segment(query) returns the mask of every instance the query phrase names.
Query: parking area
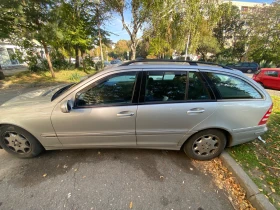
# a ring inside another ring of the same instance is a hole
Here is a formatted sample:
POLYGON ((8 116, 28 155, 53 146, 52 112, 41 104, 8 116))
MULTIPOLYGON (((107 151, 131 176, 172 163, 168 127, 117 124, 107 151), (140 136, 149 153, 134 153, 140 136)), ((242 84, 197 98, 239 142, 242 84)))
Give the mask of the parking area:
MULTIPOLYGON (((18 159, 0 149, 0 209, 170 209, 189 209, 202 210, 234 209, 225 191, 218 188, 214 183, 213 177, 197 166, 197 162, 191 160, 182 151, 145 150, 127 149, 90 149, 86 150, 47 151, 37 158, 29 159, 18 159)), ((37 88, 17 88, 0 90, 0 104, 19 94, 30 91, 37 88)), ((275 91, 278 95, 280 91, 275 91)))
MULTIPOLYGON (((233 209, 233 208, 224 191, 216 187, 211 176, 196 167, 196 163, 191 160, 181 151, 143 150, 127 149, 91 149, 87 150, 48 151, 37 158, 31 159, 18 159, 0 149, 0 209, 170 209, 208 209, 233 209)), ((21 93, 26 92, 35 88, 20 88, 16 89, 0 90, 0 104, 21 93)))

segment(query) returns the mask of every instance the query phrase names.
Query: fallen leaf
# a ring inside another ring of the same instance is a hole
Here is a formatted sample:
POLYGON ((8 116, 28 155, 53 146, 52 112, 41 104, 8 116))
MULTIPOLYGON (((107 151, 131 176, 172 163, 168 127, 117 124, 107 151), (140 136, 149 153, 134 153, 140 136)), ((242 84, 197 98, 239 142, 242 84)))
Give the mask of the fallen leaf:
POLYGON ((44 175, 43 173, 43 177, 46 177, 47 176, 46 172, 44 175))
POLYGON ((78 169, 74 169, 74 172, 78 171, 76 170, 78 169))
POLYGON ((165 176, 160 176, 160 179, 163 179, 164 177, 165 176))
POLYGON ((131 200, 129 207, 131 210, 133 206, 133 202, 131 200))
POLYGON ((274 193, 275 193, 275 189, 271 187, 271 191, 274 193))
POLYGON ((64 168, 68 168, 68 166, 66 164, 62 167, 64 168))
POLYGON ((262 191, 264 190, 259 188, 259 191, 263 192, 262 191))
POLYGON ((193 168, 190 168, 191 171, 193 171, 193 168))
POLYGON ((102 152, 98 151, 98 155, 102 154, 100 153, 102 152))
POLYGON ((268 181, 268 182, 270 185, 274 185, 273 182, 268 181))

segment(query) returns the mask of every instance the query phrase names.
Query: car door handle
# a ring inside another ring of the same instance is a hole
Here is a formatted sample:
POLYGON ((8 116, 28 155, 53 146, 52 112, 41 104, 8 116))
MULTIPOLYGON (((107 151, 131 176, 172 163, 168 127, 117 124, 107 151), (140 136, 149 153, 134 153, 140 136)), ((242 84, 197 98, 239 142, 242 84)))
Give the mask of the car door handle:
POLYGON ((194 108, 189 110, 188 109, 187 114, 196 113, 203 113, 205 110, 202 108, 194 108))
POLYGON ((129 117, 134 116, 134 113, 132 112, 127 111, 123 111, 119 113, 118 112, 117 117, 125 117, 125 116, 129 117))

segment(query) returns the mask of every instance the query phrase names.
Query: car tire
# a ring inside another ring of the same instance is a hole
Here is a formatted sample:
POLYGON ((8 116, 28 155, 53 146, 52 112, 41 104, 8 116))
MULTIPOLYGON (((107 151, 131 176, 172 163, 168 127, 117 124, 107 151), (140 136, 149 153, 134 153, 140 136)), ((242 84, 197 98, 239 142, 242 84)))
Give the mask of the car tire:
POLYGON ((246 71, 248 72, 246 73, 250 73, 254 72, 250 69, 246 71))
POLYGON ((201 131, 195 134, 189 138, 186 142, 183 147, 183 149, 187 156, 188 156, 193 159, 205 161, 206 160, 210 160, 220 155, 224 149, 226 145, 226 136, 222 131, 214 129, 209 129, 207 130, 201 131))
POLYGON ((34 157, 38 155, 42 152, 44 151, 44 148, 41 144, 35 137, 25 130, 16 126, 10 125, 7 125, 0 127, 0 145, 3 149, 9 153, 14 155, 20 158, 30 158, 34 157))

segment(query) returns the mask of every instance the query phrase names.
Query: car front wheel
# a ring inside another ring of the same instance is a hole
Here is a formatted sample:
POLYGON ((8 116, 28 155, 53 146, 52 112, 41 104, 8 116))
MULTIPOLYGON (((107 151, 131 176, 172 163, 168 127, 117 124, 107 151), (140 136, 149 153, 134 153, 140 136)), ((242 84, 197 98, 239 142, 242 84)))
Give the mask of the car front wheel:
POLYGON ((197 160, 209 160, 219 156, 224 149, 226 145, 226 137, 224 133, 222 131, 214 129, 209 129, 207 130, 201 131, 197 133, 190 137, 184 145, 183 149, 186 154, 191 158, 197 160))
POLYGON ((34 157, 38 155, 44 150, 43 146, 39 143, 39 141, 28 132, 21 128, 14 126, 10 125, 7 125, 0 127, 0 145, 3 149, 9 153, 14 155, 20 158, 29 158, 34 157))

